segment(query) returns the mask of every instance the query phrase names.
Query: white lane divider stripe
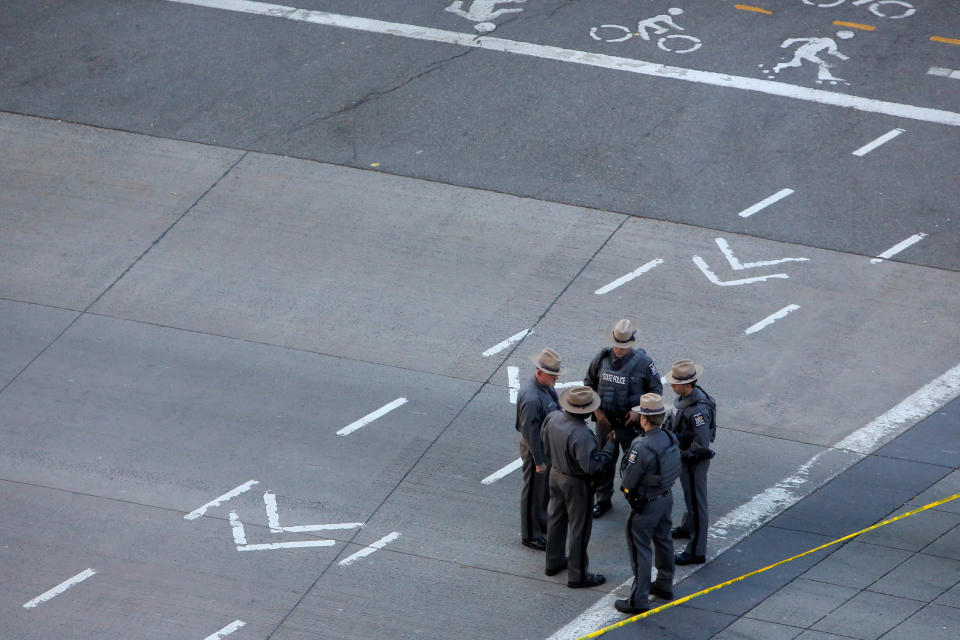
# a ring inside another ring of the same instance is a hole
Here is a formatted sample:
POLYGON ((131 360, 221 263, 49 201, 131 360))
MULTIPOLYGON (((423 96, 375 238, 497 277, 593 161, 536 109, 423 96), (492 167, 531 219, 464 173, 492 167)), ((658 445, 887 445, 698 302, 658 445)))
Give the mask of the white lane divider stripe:
POLYGON ((860 148, 852 152, 853 155, 861 157, 873 150, 898 136, 906 130, 900 128, 896 128, 868 143, 860 148))
POLYGON ((628 72, 661 78, 763 93, 776 96, 953 126, 960 126, 960 113, 866 98, 768 80, 690 69, 633 59, 557 47, 417 26, 301 9, 287 6, 242 0, 167 0, 177 3, 245 13, 408 38, 445 43, 628 72))
POLYGON ((347 566, 369 555, 382 548, 394 540, 400 537, 400 532, 394 531, 365 548, 340 561, 337 565, 342 566, 347 566))
POLYGON ((745 335, 750 335, 759 331, 772 324, 777 320, 781 319, 793 311, 800 309, 799 305, 791 304, 787 306, 767 317, 745 330, 745 335))
POLYGON ((954 79, 960 79, 960 70, 953 70, 948 68, 938 67, 934 66, 929 69, 927 73, 928 75, 932 75, 946 77, 954 79))
POLYGON ((745 218, 750 216, 771 205, 794 193, 793 189, 785 188, 772 195, 765 199, 742 211, 738 215, 745 218))
POLYGON ((254 485, 259 483, 255 480, 250 480, 245 483, 224 494, 189 513, 184 516, 184 519, 191 520, 201 517, 210 508, 215 507, 233 498, 246 492, 254 485))
MULTIPOLYGON (((872 452, 882 443, 903 430, 921 420, 960 395, 960 363, 909 396, 894 407, 837 443, 831 448, 851 451, 866 455, 872 452)), ((800 488, 806 484, 811 469, 828 449, 815 455, 797 469, 795 473, 726 514, 711 526, 711 539, 716 538, 717 542, 711 557, 716 557, 734 546, 747 535, 795 504, 804 496, 800 488), (727 537, 727 527, 738 529, 731 537, 727 537)), ((630 578, 569 623, 550 636, 547 640, 567 640, 577 638, 608 625, 623 616, 613 611, 613 602, 618 597, 617 592, 624 592, 634 581, 630 578)))
POLYGON ((522 466, 522 458, 517 458, 517 459, 488 476, 481 481, 481 484, 488 485, 493 483, 518 469, 522 466))
POLYGON ((519 391, 519 368, 515 366, 508 366, 507 369, 509 394, 510 404, 516 404, 519 391))
POLYGON ((213 634, 208 636, 203 640, 218 640, 226 636, 243 627, 246 623, 240 620, 236 620, 213 634))
POLYGON ((658 258, 646 263, 637 269, 611 282, 593 292, 598 295, 603 295, 632 280, 663 263, 664 259, 658 258))
POLYGON ((96 573, 93 569, 89 568, 54 587, 33 599, 23 604, 23 608, 34 608, 38 605, 51 599, 92 576, 96 573))
POLYGON ((507 348, 511 345, 519 341, 532 332, 532 329, 526 329, 517 333, 512 336, 488 349, 481 354, 485 358, 500 352, 507 348))
POLYGON ((923 239, 928 235, 924 233, 918 233, 904 240, 878 255, 876 258, 871 259, 871 263, 876 264, 882 262, 886 259, 890 258, 923 239))
POLYGON ((393 410, 401 406, 407 402, 407 398, 401 397, 391 402, 377 410, 350 424, 335 433, 340 436, 345 436, 363 427, 393 410))

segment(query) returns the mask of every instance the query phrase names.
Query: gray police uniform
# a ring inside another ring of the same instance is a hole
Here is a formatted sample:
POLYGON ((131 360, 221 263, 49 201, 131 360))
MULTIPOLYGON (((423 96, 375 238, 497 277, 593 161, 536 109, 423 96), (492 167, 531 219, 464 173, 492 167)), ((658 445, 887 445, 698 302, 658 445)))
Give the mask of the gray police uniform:
POLYGON ((557 394, 552 387, 540 384, 534 375, 521 386, 518 396, 515 428, 521 434, 520 449, 522 461, 523 487, 521 497, 521 531, 523 540, 534 540, 546 536, 547 508, 549 500, 549 468, 546 473, 537 474, 536 465, 548 464, 541 441, 541 426, 544 419, 550 412, 558 409, 557 394))
MULTIPOLYGON (((610 421, 622 449, 625 453, 636 434, 633 429, 624 426, 627 413, 635 406, 639 405, 641 396, 646 393, 655 393, 661 396, 663 391, 660 375, 653 361, 643 349, 635 348, 622 358, 616 359, 611 347, 606 347, 591 362, 584 380, 584 385, 594 389, 601 398, 601 406, 610 421)), ((609 502, 612 496, 616 462, 619 452, 614 454, 614 463, 598 480, 596 493, 598 502, 609 502)), ((597 435, 601 442, 605 441, 610 429, 597 424, 597 435)))
POLYGON ((590 486, 591 477, 610 464, 617 451, 615 442, 610 441, 600 450, 596 437, 587 425, 585 418, 555 410, 544 419, 541 434, 551 467, 549 480, 550 498, 548 513, 546 564, 547 571, 563 567, 569 527, 568 582, 584 582, 588 573, 587 547, 592 529, 592 494, 590 486))
POLYGON ((622 490, 632 509, 627 522, 626 535, 634 577, 633 587, 628 602, 632 608, 647 609, 651 580, 652 541, 658 575, 654 585, 663 591, 672 592, 674 569, 674 550, 671 532, 671 516, 673 501, 671 489, 681 471, 681 460, 676 436, 657 427, 635 438, 621 464, 622 490))
POLYGON ((685 551, 692 556, 705 556, 706 550, 708 522, 707 473, 714 453, 709 448, 712 437, 711 428, 715 428, 714 403, 701 388, 695 385, 690 395, 676 397, 672 411, 665 421, 665 428, 673 432, 679 440, 683 467, 680 477, 686 509, 679 528, 691 536, 685 551))

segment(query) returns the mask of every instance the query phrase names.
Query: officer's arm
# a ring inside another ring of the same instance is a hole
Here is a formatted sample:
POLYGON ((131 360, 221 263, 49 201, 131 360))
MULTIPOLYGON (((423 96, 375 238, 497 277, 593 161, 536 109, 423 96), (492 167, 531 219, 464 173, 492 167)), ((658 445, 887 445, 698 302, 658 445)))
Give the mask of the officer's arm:
POLYGON ((530 449, 535 465, 539 466, 545 464, 545 458, 541 438, 541 423, 538 398, 534 397, 528 398, 520 398, 518 409, 518 419, 521 434, 530 449))
POLYGON ((663 387, 660 374, 656 366, 651 359, 646 371, 647 379, 647 387, 650 393, 655 393, 662 396, 663 394, 663 387))
POLYGON ((601 353, 594 357, 588 367, 587 372, 584 378, 583 385, 589 387, 595 391, 596 391, 598 387, 599 370, 601 361, 603 356, 603 350, 601 353))
POLYGON ((709 405, 700 401, 692 411, 688 413, 689 417, 689 423, 688 427, 693 435, 692 442, 689 448, 681 452, 681 456, 685 459, 700 459, 709 451, 710 439, 709 427, 712 419, 712 412, 709 405))
POLYGON ((610 440, 605 443, 602 449, 598 447, 596 438, 589 430, 579 430, 571 436, 574 456, 584 473, 591 475, 596 474, 610 463, 617 452, 617 445, 614 440, 610 440))

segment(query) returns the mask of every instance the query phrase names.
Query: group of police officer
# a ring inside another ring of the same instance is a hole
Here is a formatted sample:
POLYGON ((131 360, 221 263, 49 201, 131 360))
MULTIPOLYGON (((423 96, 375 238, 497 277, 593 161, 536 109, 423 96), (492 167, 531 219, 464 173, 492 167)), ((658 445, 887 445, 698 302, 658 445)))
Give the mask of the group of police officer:
POLYGON ((663 403, 661 377, 652 359, 638 345, 636 324, 623 318, 607 329, 608 345, 595 356, 588 367, 583 386, 566 389, 558 395, 553 386, 564 369, 561 358, 553 349, 543 349, 535 360, 536 371, 519 389, 516 421, 522 457, 521 533, 523 545, 546 552, 545 573, 552 576, 566 569, 570 588, 592 587, 605 583, 604 575, 589 573, 587 549, 593 521, 611 509, 616 463, 622 449, 620 488, 630 507, 626 537, 635 580, 629 598, 617 600, 614 606, 623 613, 636 614, 649 610, 649 595, 671 601, 674 566, 705 563, 708 521, 707 502, 707 479, 716 427, 716 401, 698 385, 704 367, 690 360, 679 360, 664 378, 677 396, 669 414, 663 403), (672 485, 680 478, 686 507, 680 526, 672 528, 672 485), (674 555, 674 538, 690 538, 685 550, 674 555), (651 565, 654 558, 658 576, 651 584, 651 565), (596 422, 595 432, 587 425, 588 418, 596 422))

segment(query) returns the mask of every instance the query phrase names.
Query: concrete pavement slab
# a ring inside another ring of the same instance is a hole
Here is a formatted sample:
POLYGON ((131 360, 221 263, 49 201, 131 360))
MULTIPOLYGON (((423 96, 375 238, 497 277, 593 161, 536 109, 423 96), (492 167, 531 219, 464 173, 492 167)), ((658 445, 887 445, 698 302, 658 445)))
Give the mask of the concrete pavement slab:
POLYGON ((77 316, 76 312, 38 305, 21 303, 0 299, 0 353, 4 354, 0 362, 0 388, 5 387, 65 329, 77 316))
POLYGON ((958 630, 960 630, 960 609, 929 604, 889 632, 885 637, 891 640, 905 640, 913 638, 922 638, 932 640, 951 640, 957 637, 958 630))
MULTIPOLYGON (((917 554, 868 587, 870 591, 927 602, 931 602, 957 583, 960 572, 960 561, 923 554, 917 554)), ((917 526, 924 526, 918 522, 917 526)))
POLYGON ((716 640, 792 640, 802 633, 802 629, 785 625, 751 619, 745 617, 737 620, 713 637, 716 640))
POLYGON ((934 413, 907 433, 878 450, 877 454, 947 466, 957 466, 960 462, 960 434, 956 428, 957 421, 960 417, 960 401, 955 400, 934 413))
POLYGON ((788 584, 748 612, 747 616, 751 618, 798 627, 807 628, 860 592, 855 589, 799 578, 788 584))
POLYGON ((934 602, 935 604, 957 608, 960 608, 960 579, 958 582, 938 597, 934 602))
MULTIPOLYGON (((910 501, 910 505, 916 507, 922 506, 933 502, 947 498, 960 492, 960 471, 955 471, 945 477, 929 489, 910 501)), ((960 505, 955 501, 951 501, 938 506, 937 510, 960 514, 960 505)))
POLYGON ((683 605, 664 611, 661 618, 659 614, 654 617, 643 619, 607 633, 604 637, 614 640, 638 639, 665 640, 700 640, 709 638, 728 626, 734 621, 736 617, 721 613, 683 605))
POLYGON ((803 577, 810 580, 860 589, 864 589, 910 558, 912 554, 908 551, 862 542, 862 536, 843 545, 804 574, 803 577))
POLYGON ((83 310, 125 271, 151 244, 242 156, 242 152, 194 144, 188 144, 0 113, 0 204, 0 297, 83 310))
POLYGON ((813 626, 814 630, 830 632, 864 640, 873 640, 882 636, 919 610, 923 605, 918 601, 864 591, 855 596, 818 622, 813 626))
POLYGON ((621 216, 472 191, 326 165, 254 154, 248 157, 157 247, 95 308, 97 312, 453 376, 485 380, 502 355, 486 360, 481 353, 521 330, 531 328, 569 282, 623 220, 621 216))
MULTIPOLYGON (((955 528, 960 522, 960 514, 931 509, 906 519, 897 521, 878 529, 865 533, 857 538, 860 542, 885 546, 891 548, 916 552, 922 550, 926 551, 930 545, 955 528)), ((905 506, 892 513, 890 517, 917 508, 910 506, 905 506)))
POLYGON ((923 549, 924 553, 935 556, 940 556, 956 560, 960 560, 960 526, 956 526, 945 533, 929 545, 923 549))

